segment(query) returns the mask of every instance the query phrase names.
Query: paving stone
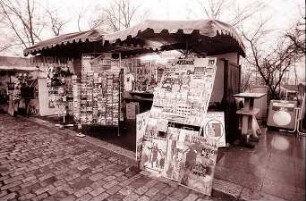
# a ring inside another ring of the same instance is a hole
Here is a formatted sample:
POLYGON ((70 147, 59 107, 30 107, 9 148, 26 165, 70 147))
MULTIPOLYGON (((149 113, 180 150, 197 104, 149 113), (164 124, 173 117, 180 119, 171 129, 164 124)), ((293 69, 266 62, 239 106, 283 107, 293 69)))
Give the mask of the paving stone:
POLYGON ((114 176, 108 176, 103 179, 108 182, 113 180, 117 178, 114 176))
POLYGON ((139 197, 140 196, 134 193, 132 193, 130 194, 125 197, 124 197, 123 201, 129 201, 134 200, 138 200, 139 197))
POLYGON ((92 197, 90 194, 86 194, 81 197, 76 199, 76 201, 87 201, 93 198, 92 197))
POLYGON ((114 180, 109 182, 108 182, 102 186, 104 187, 102 188, 108 189, 116 185, 117 183, 118 185, 118 181, 114 180))
POLYGON ((119 193, 126 196, 127 195, 128 195, 135 191, 135 189, 129 186, 125 187, 124 186, 121 190, 120 189, 118 193, 119 193))
POLYGON ((107 190, 107 193, 111 195, 115 194, 116 193, 123 188, 121 187, 123 186, 116 185, 111 188, 107 190))
POLYGON ((197 200, 198 196, 198 195, 192 193, 190 194, 185 198, 184 199, 183 201, 193 201, 197 200))
POLYGON ((151 188, 150 190, 146 192, 146 195, 150 197, 154 196, 155 195, 159 192, 159 190, 155 188, 151 188))
POLYGON ((4 184, 8 184, 16 181, 23 180, 24 176, 23 178, 23 175, 17 175, 19 176, 12 177, 8 179, 4 180, 3 181, 4 184))
POLYGON ((90 192, 90 196, 91 195, 94 197, 100 194, 105 191, 105 189, 101 187, 97 187, 99 188, 94 188, 94 190, 90 192))
POLYGON ((32 198, 31 200, 35 201, 39 201, 44 199, 48 197, 49 197, 48 193, 44 193, 42 194, 41 194, 37 196, 32 198))
POLYGON ((144 195, 140 197, 139 198, 137 201, 149 201, 151 199, 147 196, 144 195))
POLYGON ((101 173, 96 173, 98 174, 95 174, 89 177, 90 180, 95 181, 105 178, 105 175, 101 173))
POLYGON ((38 189, 35 191, 33 192, 37 195, 39 195, 45 192, 55 189, 56 188, 52 185, 48 185, 50 186, 43 187, 39 189, 38 189))
POLYGON ((22 181, 18 180, 18 181, 13 182, 3 186, 0 188, 1 190, 5 190, 16 186, 22 184, 22 181))
POLYGON ((93 189, 89 187, 86 187, 82 189, 74 193, 74 194, 76 197, 80 197, 86 194, 87 193, 91 192, 93 189))
POLYGON ((165 194, 163 195, 168 195, 172 193, 172 192, 176 190, 176 188, 171 186, 169 186, 165 188, 160 191, 160 193, 165 194))
POLYGON ((43 176, 38 178, 39 181, 41 181, 45 180, 54 176, 54 174, 52 173, 48 173, 50 174, 43 175, 43 176))
POLYGON ((8 193, 5 189, 4 191, 0 191, 0 198, 8 194, 8 193))
POLYGON ((182 200, 187 197, 189 193, 188 190, 189 189, 182 189, 178 188, 170 194, 170 198, 171 197, 177 200, 182 200))
POLYGON ((141 195, 148 191, 150 189, 146 186, 143 186, 141 187, 136 190, 135 189, 135 193, 139 194, 140 195, 141 195))
POLYGON ((0 197, 0 200, 12 200, 13 199, 18 195, 14 192, 9 194, 2 196, 4 197, 0 197))
POLYGON ((29 194, 26 194, 22 196, 21 196, 17 199, 21 201, 25 200, 29 200, 35 197, 36 195, 32 193, 27 193, 29 194))
POLYGON ((166 200, 166 196, 163 194, 157 194, 149 199, 152 201, 162 201, 166 200))
POLYGON ((75 201, 76 199, 77 198, 73 195, 70 195, 66 197, 61 200, 62 201, 75 201))
POLYGON ((102 193, 97 196, 92 198, 91 201, 102 201, 107 198, 110 197, 108 196, 110 195, 105 192, 102 193))

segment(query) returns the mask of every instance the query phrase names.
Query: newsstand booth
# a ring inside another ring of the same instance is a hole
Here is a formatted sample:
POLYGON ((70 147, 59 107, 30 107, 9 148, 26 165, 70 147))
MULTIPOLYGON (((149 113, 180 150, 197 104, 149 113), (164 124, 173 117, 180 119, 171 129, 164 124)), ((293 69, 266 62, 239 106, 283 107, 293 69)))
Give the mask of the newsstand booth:
MULTIPOLYGON (((240 92, 240 80, 241 68, 239 64, 239 60, 240 56, 245 56, 244 46, 241 39, 238 34, 232 26, 216 20, 172 21, 164 21, 148 20, 137 25, 115 33, 107 34, 99 30, 93 30, 65 35, 45 41, 41 42, 34 46, 24 50, 25 55, 32 54, 41 61, 45 58, 50 57, 70 61, 70 70, 75 75, 82 78, 82 70, 84 71, 84 64, 90 59, 94 60, 91 70, 96 70, 103 73, 104 66, 111 66, 111 61, 116 66, 127 71, 123 70, 120 79, 120 88, 119 93, 120 103, 124 101, 128 107, 124 109, 124 113, 129 115, 129 120, 136 116, 129 113, 140 113, 150 108, 152 101, 152 88, 146 79, 142 84, 136 80, 143 80, 143 74, 154 74, 158 79, 159 69, 158 67, 150 71, 150 62, 144 65, 137 61, 144 55, 160 53, 166 55, 168 51, 175 50, 182 52, 184 57, 192 55, 198 57, 217 57, 217 67, 215 80, 210 102, 209 110, 215 110, 224 111, 225 115, 225 124, 228 142, 231 142, 237 137, 234 135, 238 133, 238 123, 236 115, 236 106, 233 95, 240 92), (127 74, 132 75, 135 84, 126 91, 124 79, 127 74), (137 67, 139 74, 133 70, 133 65, 137 67), (142 67, 147 70, 141 70, 142 67), (132 64, 135 60, 136 64, 132 64)), ((92 74, 90 79, 95 79, 92 74)))
MULTIPOLYGON (((143 46, 145 52, 150 50, 157 52, 165 53, 165 58, 170 57, 168 51, 173 50, 179 50, 184 58, 201 57, 217 57, 217 70, 213 89, 210 100, 209 110, 224 111, 225 115, 225 124, 227 137, 227 141, 231 142, 238 137, 238 120, 236 114, 236 104, 233 95, 240 92, 240 83, 241 67, 239 63, 240 56, 245 56, 245 50, 241 39, 233 27, 217 20, 176 21, 160 21, 148 20, 140 24, 125 30, 103 36, 104 46, 107 47, 112 44, 125 46, 128 50, 121 53, 130 57, 132 61, 134 52, 139 53, 139 51, 135 44, 139 44, 143 46)), ((137 82, 138 73, 135 69, 133 75, 136 82, 134 87, 124 98, 126 102, 135 102, 139 104, 133 104, 128 108, 133 114, 136 108, 136 113, 145 111, 150 109, 151 105, 150 98, 152 98, 152 87, 143 87, 137 82), (134 105, 139 105, 139 110, 134 105)), ((149 74, 153 72, 155 79, 159 81, 159 71, 158 66, 152 71, 145 70, 144 74, 149 74)), ((135 65, 153 67, 152 62, 146 64, 137 64, 135 65)), ((122 65, 129 66, 132 62, 126 64, 123 58, 122 65)), ((142 60, 146 60, 146 57, 141 57, 142 60)), ((133 67, 128 70, 133 72, 133 67)))

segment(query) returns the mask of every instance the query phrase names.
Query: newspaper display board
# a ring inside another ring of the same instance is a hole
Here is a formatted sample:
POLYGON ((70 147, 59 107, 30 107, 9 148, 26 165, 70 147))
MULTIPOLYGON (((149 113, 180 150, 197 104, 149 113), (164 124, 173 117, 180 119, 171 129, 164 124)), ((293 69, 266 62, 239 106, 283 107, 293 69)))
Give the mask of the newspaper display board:
POLYGON ((201 192, 207 195, 211 195, 214 171, 216 163, 217 151, 219 145, 221 146, 225 144, 222 137, 224 136, 224 114, 220 113, 209 113, 207 120, 206 117, 210 96, 212 92, 216 69, 216 58, 198 58, 196 59, 171 60, 166 68, 160 82, 154 91, 153 105, 149 113, 141 114, 137 115, 137 127, 136 158, 139 162, 141 168, 178 182, 180 184, 201 192), (198 127, 202 129, 196 130, 191 128, 198 127), (203 136, 200 136, 203 129, 203 136))
POLYGON ((157 118, 169 119, 169 121, 193 125, 201 126, 207 110, 213 87, 216 70, 216 58, 198 58, 196 59, 186 59, 170 60, 167 68, 165 68, 161 79, 154 91, 154 98, 150 116, 157 118))

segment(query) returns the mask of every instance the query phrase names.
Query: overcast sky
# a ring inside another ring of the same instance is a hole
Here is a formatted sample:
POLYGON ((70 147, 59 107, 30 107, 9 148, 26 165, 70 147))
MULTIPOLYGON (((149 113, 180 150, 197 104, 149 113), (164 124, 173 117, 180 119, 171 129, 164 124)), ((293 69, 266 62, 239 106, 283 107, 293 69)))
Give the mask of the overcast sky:
MULTIPOLYGON (((131 0, 134 4, 139 5, 141 10, 149 12, 145 15, 151 19, 174 20, 197 19, 203 19, 205 17, 199 8, 198 0, 131 0)), ((305 5, 304 0, 257 0, 263 2, 266 6, 264 10, 260 12, 261 17, 267 17, 271 18, 269 23, 273 29, 282 30, 293 24, 295 19, 300 16, 299 12, 305 12, 303 8, 298 8, 299 5, 305 5)), ((95 9, 98 11, 109 4, 112 0, 42 0, 41 3, 53 8, 55 7, 59 10, 61 15, 67 19, 70 19, 69 24, 64 31, 66 32, 71 32, 78 31, 76 20, 76 16, 80 11, 84 12, 85 18, 90 18, 92 14, 91 12, 86 13, 86 10, 91 10, 95 9)), ((248 4, 251 0, 237 0, 237 3, 243 5, 248 4)), ((86 29, 87 25, 85 20, 83 20, 81 25, 82 28, 86 29)))

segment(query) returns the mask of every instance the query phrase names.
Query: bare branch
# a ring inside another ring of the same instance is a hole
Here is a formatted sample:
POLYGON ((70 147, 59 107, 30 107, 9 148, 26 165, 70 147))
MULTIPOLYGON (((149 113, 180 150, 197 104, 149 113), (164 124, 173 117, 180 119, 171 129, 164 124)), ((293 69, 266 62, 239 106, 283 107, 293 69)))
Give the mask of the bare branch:
POLYGON ((139 15, 140 7, 140 5, 133 5, 131 0, 116 0, 111 3, 109 7, 103 9, 104 13, 105 20, 102 20, 106 23, 107 23, 112 32, 113 31, 118 31, 122 29, 123 28, 127 28, 131 26, 133 22, 136 18, 136 15, 139 15))

